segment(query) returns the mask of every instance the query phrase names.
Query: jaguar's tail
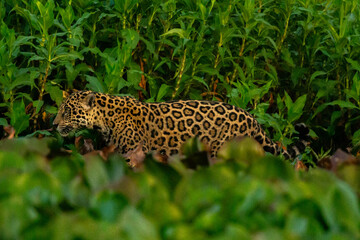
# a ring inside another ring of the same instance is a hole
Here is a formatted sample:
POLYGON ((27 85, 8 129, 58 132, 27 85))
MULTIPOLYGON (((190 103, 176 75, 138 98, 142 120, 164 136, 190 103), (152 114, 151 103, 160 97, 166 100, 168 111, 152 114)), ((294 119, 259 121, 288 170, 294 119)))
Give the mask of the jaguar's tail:
POLYGON ((295 125, 295 129, 298 133, 294 136, 297 136, 299 140, 290 145, 287 149, 282 151, 282 153, 286 159, 293 159, 295 158, 304 151, 306 147, 309 144, 310 140, 309 129, 304 123, 300 123, 295 125))

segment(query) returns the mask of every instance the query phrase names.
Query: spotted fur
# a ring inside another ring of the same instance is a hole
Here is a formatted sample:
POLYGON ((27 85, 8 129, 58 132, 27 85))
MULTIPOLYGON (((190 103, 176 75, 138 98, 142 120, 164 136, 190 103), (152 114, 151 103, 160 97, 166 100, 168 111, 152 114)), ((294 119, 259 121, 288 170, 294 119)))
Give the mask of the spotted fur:
POLYGON ((143 103, 131 97, 121 97, 86 91, 79 91, 68 97, 60 107, 54 122, 61 136, 67 136, 71 130, 82 128, 99 129, 109 145, 116 145, 119 152, 125 154, 141 145, 144 152, 155 151, 167 156, 178 153, 181 146, 187 139, 196 136, 211 149, 211 157, 215 157, 218 151, 225 142, 235 137, 244 136, 252 137, 268 152, 275 154, 283 153, 287 159, 298 155, 298 150, 282 151, 265 133, 255 118, 242 109, 222 102, 193 100, 158 103, 143 103))

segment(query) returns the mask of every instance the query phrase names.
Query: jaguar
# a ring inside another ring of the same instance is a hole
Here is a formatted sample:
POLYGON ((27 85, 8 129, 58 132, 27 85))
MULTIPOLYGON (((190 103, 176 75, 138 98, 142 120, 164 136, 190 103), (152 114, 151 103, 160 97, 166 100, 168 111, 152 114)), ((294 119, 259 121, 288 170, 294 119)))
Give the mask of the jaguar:
POLYGON ((183 100, 167 102, 153 103, 142 102, 132 97, 126 96, 116 96, 89 91, 77 91, 66 98, 59 108, 58 113, 53 122, 60 134, 65 137, 72 131, 81 128, 96 129, 100 131, 108 145, 115 145, 118 152, 125 154, 141 146, 143 153, 153 151, 165 156, 169 156, 179 153, 181 145, 190 138, 197 136, 203 144, 208 146, 212 159, 225 142, 237 137, 249 136, 253 138, 262 146, 265 151, 276 155, 283 154, 287 159, 296 157, 305 147, 306 141, 301 139, 308 134, 308 128, 303 124, 296 125, 296 130, 300 133, 300 144, 295 145, 285 150, 270 139, 266 134, 256 119, 245 110, 223 102, 199 100, 183 100))

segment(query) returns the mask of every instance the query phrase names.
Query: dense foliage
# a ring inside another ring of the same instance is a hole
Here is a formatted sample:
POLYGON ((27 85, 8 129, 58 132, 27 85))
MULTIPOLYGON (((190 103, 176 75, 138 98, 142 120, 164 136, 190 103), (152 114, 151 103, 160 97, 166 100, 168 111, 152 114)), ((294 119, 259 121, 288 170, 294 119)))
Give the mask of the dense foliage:
MULTIPOLYGON (((73 139, 65 140, 51 130, 51 123, 66 93, 76 88, 121 95, 131 95, 143 101, 161 101, 177 99, 207 99, 224 101, 248 110, 256 117, 273 139, 287 145, 291 144, 295 123, 302 121, 309 126, 314 140, 301 159, 308 165, 315 166, 318 160, 331 155, 337 148, 350 149, 355 157, 349 159, 359 162, 360 148, 360 6, 359 0, 242 0, 217 1, 213 0, 156 0, 152 1, 122 0, 96 1, 90 0, 50 1, 44 0, 0 0, 0 138, 16 138, 0 141, 0 239, 128 239, 282 239, 316 238, 329 239, 360 239, 359 182, 359 164, 334 168, 338 176, 320 169, 311 169, 307 172, 295 172, 291 165, 271 156, 262 156, 253 143, 234 143, 224 150, 218 160, 222 163, 192 171, 176 156, 169 165, 162 165, 148 156, 143 171, 136 173, 129 169, 119 156, 112 155, 105 161, 91 154, 84 157, 74 145, 73 139)), ((187 161, 196 161, 205 155, 188 154, 187 161)), ((329 160, 335 162, 339 159, 335 157, 329 160)), ((93 134, 85 131, 80 134, 93 134)))
MULTIPOLYGON (((153 161, 149 155, 145 162, 145 170, 137 173, 130 170, 117 155, 110 156, 105 163, 100 157, 89 155, 84 158, 77 153, 68 154, 59 152, 60 143, 54 138, 35 139, 23 138, 14 140, 2 141, 0 145, 0 239, 187 239, 360 239, 360 207, 358 198, 350 186, 331 173, 319 168, 306 172, 295 172, 290 164, 270 155, 263 157, 261 149, 251 141, 229 144, 220 154, 221 163, 194 171, 185 168, 182 162, 176 157, 167 165, 153 161)), ((355 170, 352 166, 345 170, 346 175, 353 175, 353 184, 359 184, 359 167, 355 170)))

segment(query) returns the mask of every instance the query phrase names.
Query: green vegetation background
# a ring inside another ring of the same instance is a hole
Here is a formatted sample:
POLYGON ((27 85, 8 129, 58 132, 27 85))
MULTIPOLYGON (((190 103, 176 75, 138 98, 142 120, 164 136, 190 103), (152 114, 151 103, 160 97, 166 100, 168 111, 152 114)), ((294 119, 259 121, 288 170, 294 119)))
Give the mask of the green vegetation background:
MULTIPOLYGON (((194 172, 186 169, 178 162, 166 167, 148 160, 144 173, 138 174, 128 171, 121 161, 114 156, 105 163, 97 158, 84 159, 71 144, 66 145, 55 133, 45 130, 51 128, 51 123, 63 98, 63 90, 86 89, 114 94, 132 95, 145 101, 162 101, 176 99, 210 99, 224 101, 251 111, 274 139, 290 145, 295 122, 304 121, 312 130, 311 135, 317 138, 303 158, 310 165, 338 148, 351 148, 354 155, 360 151, 360 5, 357 0, 251 1, 181 1, 175 0, 161 1, 112 0, 106 1, 12 1, 0 0, 0 126, 14 126, 16 140, 0 142, 0 238, 11 239, 56 237, 60 239, 105 239, 112 238, 133 239, 194 239, 285 238, 360 238, 360 227, 358 166, 345 169, 339 173, 350 185, 317 168, 307 173, 294 173, 289 165, 275 158, 247 155, 223 155, 224 163, 194 172), (58 150, 63 146, 74 151, 66 156, 58 150), (40 135, 49 136, 41 140, 28 137, 40 135)), ((0 138, 6 134, 1 130, 0 138)))

